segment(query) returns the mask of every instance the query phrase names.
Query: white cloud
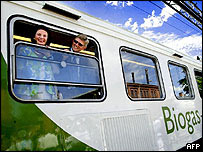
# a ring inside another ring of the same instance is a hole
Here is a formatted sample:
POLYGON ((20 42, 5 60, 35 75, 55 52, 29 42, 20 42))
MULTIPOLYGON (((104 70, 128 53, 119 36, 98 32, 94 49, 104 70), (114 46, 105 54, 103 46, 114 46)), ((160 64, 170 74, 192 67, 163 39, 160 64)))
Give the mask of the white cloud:
POLYGON ((149 28, 159 27, 163 25, 163 21, 160 16, 157 16, 157 17, 154 15, 155 13, 154 9, 152 12, 152 15, 149 15, 148 18, 144 18, 144 23, 140 25, 140 27, 145 29, 145 30, 149 28))
POLYGON ((162 10, 160 14, 157 16, 155 16, 155 12, 153 9, 152 14, 153 15, 149 15, 148 18, 144 18, 144 23, 140 25, 140 27, 145 29, 145 30, 150 28, 161 27, 165 21, 166 23, 168 19, 169 18, 177 12, 175 11, 168 6, 166 4, 165 6, 162 10))
POLYGON ((129 6, 133 5, 133 1, 106 1, 106 4, 108 4, 112 6, 116 6, 125 7, 125 5, 129 6))
POLYGON ((125 22, 124 27, 129 27, 131 25, 132 19, 133 18, 130 18, 125 22))
POLYGON ((133 5, 133 1, 128 1, 127 0, 126 5, 129 6, 133 5))
POLYGON ((131 23, 133 19, 131 18, 129 18, 124 24, 124 28, 126 28, 135 33, 138 33, 138 26, 137 22, 134 22, 132 25, 131 23))
POLYGON ((173 32, 172 34, 166 33, 164 34, 160 33, 160 32, 155 34, 153 31, 146 31, 141 35, 151 39, 156 42, 160 43, 168 47, 181 52, 184 54, 187 54, 194 57, 199 56, 202 58, 202 35, 200 34, 195 34, 190 36, 184 37, 181 38, 176 35, 173 32))
MULTIPOLYGON (((162 19, 162 20, 166 22, 168 19, 169 18, 177 12, 168 6, 166 4, 165 6, 162 10, 160 15, 162 19)), ((180 6, 179 8, 176 9, 180 10, 180 6)), ((177 7, 178 7, 178 6, 177 5, 177 7)))
POLYGON ((118 6, 118 1, 106 1, 106 4, 110 4, 112 6, 118 6))
POLYGON ((135 22, 131 25, 131 29, 134 33, 138 33, 138 26, 137 22, 135 22))
POLYGON ((163 43, 167 41, 167 42, 170 41, 171 41, 178 38, 178 36, 173 33, 169 34, 170 33, 163 33, 165 34, 158 32, 160 33, 155 33, 152 31, 144 31, 142 34, 142 36, 144 36, 153 40, 156 42, 163 43))

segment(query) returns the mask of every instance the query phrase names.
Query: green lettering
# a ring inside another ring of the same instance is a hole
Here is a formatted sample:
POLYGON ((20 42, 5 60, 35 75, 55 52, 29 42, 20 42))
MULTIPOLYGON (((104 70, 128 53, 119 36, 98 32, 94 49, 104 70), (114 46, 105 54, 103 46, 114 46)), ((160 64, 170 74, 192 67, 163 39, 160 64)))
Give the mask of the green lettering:
POLYGON ((165 125, 167 134, 169 134, 173 132, 174 130, 174 123, 172 119, 171 118, 171 113, 169 108, 167 107, 162 107, 163 114, 164 118, 165 125), (169 129, 169 127, 168 123, 172 124, 171 125, 171 129, 169 129), (167 118, 166 114, 168 110, 168 116, 167 118))
POLYGON ((200 116, 198 110, 196 110, 195 113, 198 119, 197 122, 198 123, 200 124, 201 121, 200 116))
POLYGON ((181 128, 184 129, 185 129, 186 125, 186 121, 184 115, 181 113, 179 113, 178 118, 178 122, 181 128), (183 124, 182 126, 180 119, 182 115, 183 120, 183 124))
MULTIPOLYGON (((174 119, 176 126, 177 132, 179 130, 178 127, 177 120, 176 119, 176 115, 174 113, 174 119)), ((174 112, 174 107, 172 109, 174 112)))
POLYGON ((194 131, 194 128, 193 127, 190 123, 191 117, 190 116, 190 112, 186 112, 186 119, 188 123, 188 131, 191 135, 194 131))
POLYGON ((191 111, 191 113, 193 116, 192 121, 193 125, 196 125, 197 123, 195 115, 193 111, 191 111))

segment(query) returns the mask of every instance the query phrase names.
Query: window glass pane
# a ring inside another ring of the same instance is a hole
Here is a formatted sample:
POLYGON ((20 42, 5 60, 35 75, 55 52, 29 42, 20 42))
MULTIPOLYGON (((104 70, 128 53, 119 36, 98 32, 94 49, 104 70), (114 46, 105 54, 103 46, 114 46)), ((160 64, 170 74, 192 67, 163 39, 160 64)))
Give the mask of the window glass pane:
POLYGON ((178 66, 173 64, 169 64, 169 67, 172 81, 175 94, 177 98, 183 98, 192 97, 191 88, 189 84, 188 78, 187 74, 186 69, 185 67, 178 66))
POLYGON ((16 48, 16 80, 21 80, 14 83, 14 92, 17 97, 27 100, 28 99, 40 99, 44 100, 53 99, 81 99, 85 98, 92 99, 97 99, 102 97, 103 93, 101 88, 95 87, 85 87, 86 84, 95 85, 101 85, 99 69, 98 62, 96 58, 75 54, 73 53, 61 52, 48 48, 37 46, 25 44, 18 44, 16 48), (53 83, 51 84, 47 84, 47 81, 53 83), (83 86, 77 86, 77 84, 85 85, 83 86), (22 82, 22 80, 29 81, 27 82, 22 82), (71 84, 74 86, 67 86, 71 84), (69 82, 70 84, 65 84, 69 82), (73 85, 76 84, 76 86, 73 85))
POLYGON ((198 87, 201 98, 202 98, 202 72, 198 71, 195 71, 195 76, 198 87))
POLYGON ((103 89, 101 88, 86 87, 74 86, 70 86, 52 85, 32 83, 15 83, 14 86, 14 92, 16 96, 22 99, 27 100, 44 100, 69 99, 101 99, 103 95, 103 89))
POLYGON ((48 49, 35 46, 30 46, 22 44, 21 44, 16 47, 16 78, 19 79, 36 80, 40 80, 60 82, 71 82, 75 83, 96 84, 100 84, 99 69, 97 59, 84 56, 77 55, 69 53, 60 52, 53 50, 48 49))
POLYGON ((145 55, 140 55, 126 51, 121 51, 122 62, 124 73, 128 94, 131 98, 160 98, 162 97, 159 83, 157 73, 156 65, 154 59, 144 56, 145 55), (132 95, 132 92, 136 92, 134 93, 132 95))

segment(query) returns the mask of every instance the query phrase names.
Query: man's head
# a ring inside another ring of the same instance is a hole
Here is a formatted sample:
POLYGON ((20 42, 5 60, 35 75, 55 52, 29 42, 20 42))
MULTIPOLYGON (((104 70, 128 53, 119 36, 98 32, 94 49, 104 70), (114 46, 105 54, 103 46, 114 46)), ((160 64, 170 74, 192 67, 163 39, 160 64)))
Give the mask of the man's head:
POLYGON ((72 47, 73 51, 78 52, 82 50, 85 50, 86 49, 89 42, 89 40, 88 40, 86 35, 82 34, 80 34, 73 40, 72 47))

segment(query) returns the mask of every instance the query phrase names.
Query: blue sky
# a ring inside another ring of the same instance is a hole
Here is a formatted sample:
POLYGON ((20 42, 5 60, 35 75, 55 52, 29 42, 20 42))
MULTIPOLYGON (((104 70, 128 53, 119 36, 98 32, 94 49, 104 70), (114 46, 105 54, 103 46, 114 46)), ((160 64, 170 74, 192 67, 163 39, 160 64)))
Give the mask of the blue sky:
MULTIPOLYGON (((125 29, 151 39, 154 41, 189 55, 195 58, 199 55, 202 60, 202 31, 179 14, 172 9, 166 5, 161 1, 60 1, 60 3, 64 4, 81 11, 101 19, 112 23, 125 29)), ((197 4, 197 5, 202 11, 202 1, 192 1, 197 4)))

